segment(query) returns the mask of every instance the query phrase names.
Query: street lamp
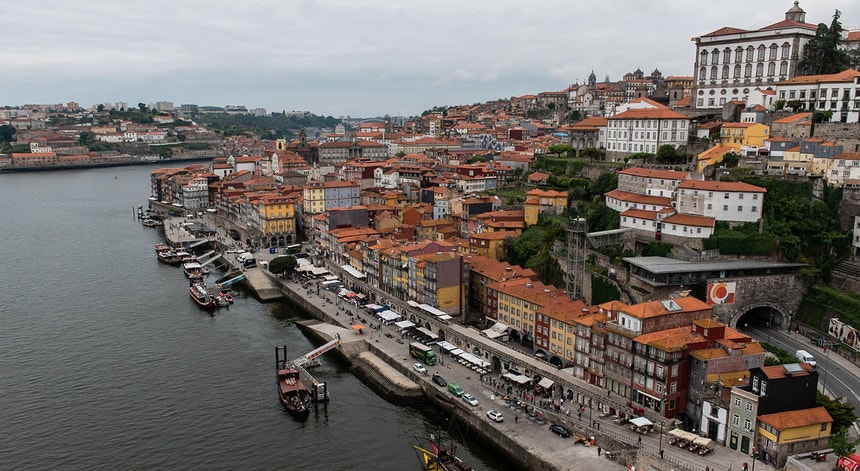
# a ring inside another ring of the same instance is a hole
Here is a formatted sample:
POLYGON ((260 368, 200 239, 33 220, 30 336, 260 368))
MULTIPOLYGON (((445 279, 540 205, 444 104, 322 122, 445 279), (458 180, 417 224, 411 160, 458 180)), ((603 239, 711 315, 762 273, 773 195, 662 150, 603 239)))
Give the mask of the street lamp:
POLYGON ((752 466, 751 471, 754 471, 755 467, 757 453, 756 448, 754 445, 752 448, 752 466))
POLYGON ((664 426, 663 421, 658 422, 660 426, 659 447, 659 451, 660 459, 663 459, 663 454, 664 454, 662 446, 663 434, 663 428, 664 426))
POLYGON ((822 387, 822 393, 827 395, 826 388, 827 373, 829 366, 829 348, 827 348, 833 344, 825 340, 823 347, 825 354, 825 361, 826 365, 823 369, 824 371, 822 387))

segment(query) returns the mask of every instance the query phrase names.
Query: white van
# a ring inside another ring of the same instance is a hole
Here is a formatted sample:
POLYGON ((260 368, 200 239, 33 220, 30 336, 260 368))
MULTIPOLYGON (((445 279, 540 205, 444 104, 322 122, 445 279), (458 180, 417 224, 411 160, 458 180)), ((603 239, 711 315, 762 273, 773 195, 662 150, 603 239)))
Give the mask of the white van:
POLYGON ((816 363, 814 357, 810 353, 802 349, 795 352, 795 357, 802 363, 808 363, 814 368, 816 367, 816 363))

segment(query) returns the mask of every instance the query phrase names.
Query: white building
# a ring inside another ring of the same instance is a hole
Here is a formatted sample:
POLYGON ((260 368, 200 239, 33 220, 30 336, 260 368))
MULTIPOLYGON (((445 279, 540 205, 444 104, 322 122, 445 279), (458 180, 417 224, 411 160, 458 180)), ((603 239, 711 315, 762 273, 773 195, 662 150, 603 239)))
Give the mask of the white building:
POLYGON ((806 111, 832 111, 831 122, 855 123, 860 122, 860 72, 849 69, 838 73, 833 74, 802 76, 783 81, 777 84, 777 91, 779 98, 787 102, 798 101, 803 105, 798 109, 806 111))
POLYGON ((607 157, 614 161, 618 161, 630 154, 644 152, 655 154, 662 145, 670 145, 676 149, 681 146, 687 144, 690 130, 690 119, 684 115, 662 106, 658 108, 648 108, 630 109, 609 118, 607 124, 605 148, 607 152, 607 157))
POLYGON ((618 190, 644 195, 666 197, 674 198, 674 191, 681 182, 690 178, 690 172, 648 169, 635 167, 631 167, 618 172, 618 190))
POLYGON ((715 220, 742 223, 759 221, 762 217, 762 208, 766 189, 745 183, 739 182, 727 182, 692 180, 686 180, 679 185, 676 191, 676 198, 675 207, 680 213, 715 218, 715 220))
POLYGON ((672 236, 690 239, 706 239, 714 233, 715 222, 714 218, 694 215, 680 214, 671 207, 658 211, 631 209, 624 211, 620 214, 620 227, 633 229, 654 234, 656 240, 661 240, 662 236, 672 236))
POLYGON ((851 152, 838 155, 829 160, 830 167, 827 171, 827 180, 828 184, 841 187, 847 182, 860 180, 860 153, 849 153, 851 152))
POLYGON ((694 70, 694 106, 699 109, 719 109, 728 102, 736 100, 745 101, 755 87, 763 88, 774 87, 779 82, 794 78, 797 74, 797 68, 804 46, 816 35, 817 25, 805 22, 805 13, 799 6, 799 2, 795 1, 794 6, 785 12, 785 19, 757 30, 747 30, 730 27, 725 27, 696 38, 696 56, 694 70))

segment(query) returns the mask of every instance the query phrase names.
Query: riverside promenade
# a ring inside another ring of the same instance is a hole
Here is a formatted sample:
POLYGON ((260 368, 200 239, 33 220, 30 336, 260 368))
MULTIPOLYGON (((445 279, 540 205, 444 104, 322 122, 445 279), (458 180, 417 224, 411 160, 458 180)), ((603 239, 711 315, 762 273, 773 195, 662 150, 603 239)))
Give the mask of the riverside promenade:
MULTIPOLYGON (((321 322, 303 322, 302 329, 323 342, 340 335, 342 346, 338 348, 360 376, 382 395, 397 403, 404 403, 403 399, 423 394, 424 399, 451 413, 518 464, 517 469, 552 470, 603 470, 637 466, 643 469, 666 471, 684 469, 692 471, 740 470, 743 463, 752 464, 753 458, 718 444, 710 455, 701 456, 668 444, 666 433, 673 427, 665 422, 661 430, 658 417, 650 417, 656 424, 654 432, 642 436, 601 413, 611 407, 617 410, 626 410, 626 398, 608 396, 604 389, 582 382, 568 373, 500 342, 489 340, 474 328, 453 324, 444 324, 413 309, 408 305, 372 287, 358 284, 338 267, 329 263, 327 268, 366 294, 373 292, 376 299, 437 333, 467 351, 477 348, 486 356, 495 356, 523 370, 551 379, 566 390, 574 391, 576 395, 558 410, 532 397, 527 390, 512 388, 510 394, 499 370, 483 376, 460 364, 438 349, 441 363, 429 368, 429 373, 439 373, 447 382, 455 382, 478 399, 478 406, 472 407, 431 382, 430 375, 420 375, 411 368, 415 361, 408 353, 408 341, 395 326, 387 326, 353 305, 345 304, 330 292, 280 278, 261 268, 248 269, 249 282, 255 290, 274 287, 321 322), (547 417, 549 424, 539 425, 526 414, 506 407, 505 395, 530 404, 547 417), (587 438, 594 437, 594 446, 575 444, 573 438, 561 438, 550 432, 548 425, 558 423, 587 438), (496 423, 487 418, 486 412, 491 409, 502 411, 504 422, 496 423), (354 329, 359 323, 365 329, 354 329)), ((802 471, 831 469, 833 464, 808 462, 790 461, 788 468, 802 471)), ((183 232, 180 221, 177 226, 165 224, 165 231, 180 240, 183 232)), ((276 256, 261 251, 257 260, 267 260, 276 256)), ((774 469, 766 463, 755 461, 760 470, 774 469)), ((224 240, 225 233, 215 236, 224 240)), ((185 237, 185 243, 195 239, 185 237)))

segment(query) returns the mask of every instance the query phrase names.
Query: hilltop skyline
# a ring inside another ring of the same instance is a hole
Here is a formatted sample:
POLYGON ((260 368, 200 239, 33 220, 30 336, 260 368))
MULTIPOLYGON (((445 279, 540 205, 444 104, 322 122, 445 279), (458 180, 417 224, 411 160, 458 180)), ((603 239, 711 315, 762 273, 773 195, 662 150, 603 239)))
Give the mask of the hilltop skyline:
MULTIPOLYGON (((343 116, 415 115, 434 106, 467 104, 546 91, 559 91, 576 82, 582 83, 593 69, 601 82, 607 75, 612 81, 638 68, 647 74, 656 68, 666 75, 692 75, 695 48, 689 39, 727 26, 756 29, 781 20, 793 1, 771 0, 756 2, 756 11, 739 15, 750 3, 730 0, 716 4, 659 0, 649 3, 646 11, 631 11, 625 2, 578 3, 551 0, 527 4, 505 0, 492 3, 444 0, 433 4, 392 4, 374 0, 357 3, 333 0, 288 4, 261 2, 251 5, 223 1, 188 1, 176 4, 164 0, 123 2, 121 6, 101 0, 76 3, 47 0, 17 6, 6 14, 4 49, 0 50, 5 86, 0 93, 0 103, 11 105, 76 101, 84 106, 107 102, 149 103, 164 101, 220 106, 232 104, 275 111, 306 110, 320 115, 343 116)), ((834 10, 840 9, 844 29, 860 30, 860 11, 846 0, 801 1, 808 23, 830 23, 834 10)))

